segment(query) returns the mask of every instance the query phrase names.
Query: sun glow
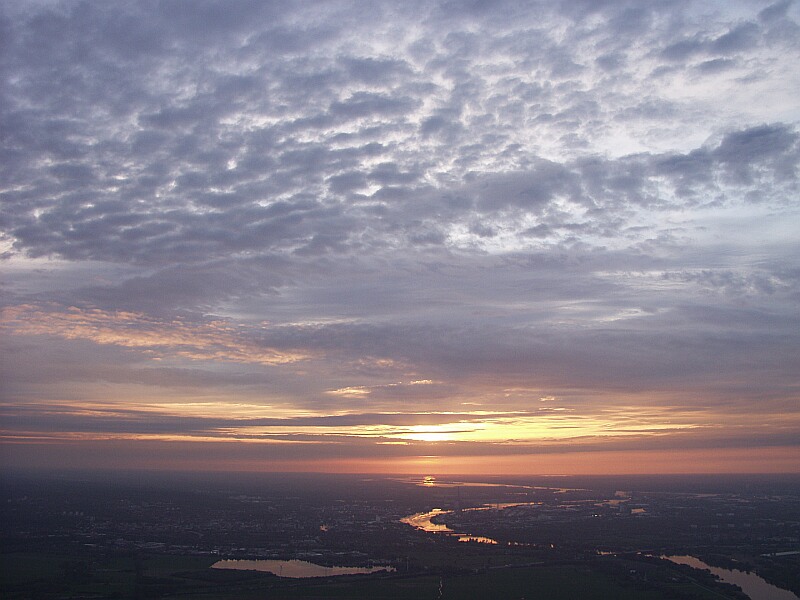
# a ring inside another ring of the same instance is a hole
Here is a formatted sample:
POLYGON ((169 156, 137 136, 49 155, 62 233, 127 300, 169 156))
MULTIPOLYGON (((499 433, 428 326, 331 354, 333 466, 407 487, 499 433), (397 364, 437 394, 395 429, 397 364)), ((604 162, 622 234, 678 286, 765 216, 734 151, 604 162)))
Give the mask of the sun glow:
POLYGON ((418 432, 420 433, 405 434, 400 437, 411 440, 429 442, 445 442, 455 440, 451 433, 443 432, 418 432))
POLYGON ((463 439, 463 435, 482 428, 482 423, 459 423, 432 425, 409 426, 406 433, 398 433, 397 437, 403 439, 426 442, 444 442, 457 441, 463 439))

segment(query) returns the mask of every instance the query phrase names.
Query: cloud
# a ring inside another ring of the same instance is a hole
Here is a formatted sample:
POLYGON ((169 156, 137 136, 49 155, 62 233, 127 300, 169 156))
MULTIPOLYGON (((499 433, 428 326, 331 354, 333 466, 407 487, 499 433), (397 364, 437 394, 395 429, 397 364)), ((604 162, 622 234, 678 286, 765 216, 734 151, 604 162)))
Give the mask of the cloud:
POLYGON ((160 352, 167 351, 173 355, 194 360, 216 360, 270 365, 291 363, 306 358, 303 354, 273 349, 241 336, 237 330, 227 322, 218 320, 195 323, 180 318, 170 321, 160 320, 138 313, 69 307, 63 310, 26 305, 4 308, 1 321, 4 327, 13 334, 54 336, 69 339, 85 339, 101 345, 108 345, 145 350, 158 360, 160 352))
MULTIPOLYGON (((797 109, 797 6, 790 2, 696 6, 682 2, 564 2, 492 5, 482 2, 198 2, 137 2, 118 7, 53 1, 4 6, 2 20, 4 82, 0 107, 0 252, 4 266, 3 396, 31 407, 28 424, 78 430, 77 417, 57 416, 43 404, 63 400, 99 403, 112 394, 130 403, 140 395, 246 403, 319 416, 383 415, 371 421, 338 421, 337 444, 347 444, 347 428, 394 425, 387 415, 484 411, 487 423, 503 412, 526 412, 541 396, 556 395, 576 424, 596 416, 602 406, 617 418, 630 406, 669 406, 692 413, 696 426, 718 420, 736 439, 748 438, 728 414, 791 415, 798 347, 797 206, 800 116, 797 109)), ((152 423, 113 411, 96 421, 169 433, 182 433, 173 415, 152 423)), ((187 422, 207 435, 213 424, 187 422)), ((311 425, 287 418, 286 428, 311 425)), ((544 420, 556 432, 566 423, 544 420)))
MULTIPOLYGON (((317 256, 324 252, 344 253, 363 252, 366 244, 383 246, 393 236, 402 244, 454 244, 449 232, 455 223, 478 232, 470 223, 478 214, 484 219, 500 219, 504 230, 513 236, 545 224, 551 232, 592 215, 596 222, 617 228, 630 218, 629 207, 636 204, 671 210, 676 195, 690 199, 700 193, 729 196, 728 184, 759 186, 762 200, 769 191, 797 181, 798 135, 789 125, 771 124, 730 132, 714 147, 702 147, 683 154, 642 154, 616 159, 588 156, 566 164, 540 159, 530 160, 526 169, 474 177, 474 181, 444 190, 418 186, 423 177, 419 167, 404 169, 392 162, 377 162, 367 172, 334 170, 326 186, 332 193, 349 195, 372 184, 380 187, 369 204, 362 201, 346 206, 301 196, 262 205, 240 202, 236 192, 202 192, 213 186, 207 175, 194 179, 186 174, 175 181, 178 189, 193 196, 192 205, 178 206, 159 213, 131 210, 131 204, 118 200, 75 203, 69 194, 46 211, 10 216, 15 244, 33 257, 54 253, 68 259, 92 259, 158 264, 166 261, 195 262, 239 252, 278 253, 317 256), (654 184, 660 178, 660 191, 654 184)), ((328 150, 295 151, 290 161, 313 164, 327 162, 328 150)))

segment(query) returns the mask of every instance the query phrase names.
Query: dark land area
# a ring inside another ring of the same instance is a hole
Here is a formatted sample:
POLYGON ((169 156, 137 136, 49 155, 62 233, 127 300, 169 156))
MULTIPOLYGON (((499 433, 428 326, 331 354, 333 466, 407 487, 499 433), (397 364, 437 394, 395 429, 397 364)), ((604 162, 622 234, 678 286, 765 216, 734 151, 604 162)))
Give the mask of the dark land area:
POLYGON ((716 567, 754 572, 767 581, 800 596, 800 476, 520 477, 432 479, 343 475, 261 474, 88 473, 16 473, 3 477, 0 570, 0 597, 8 599, 105 598, 390 598, 398 599, 477 598, 687 599, 748 598, 741 591, 706 572, 666 560, 661 556, 689 555, 716 567), (383 567, 387 570, 370 574, 294 579, 260 571, 211 568, 219 560, 302 560, 329 566, 383 567), (436 533, 413 527, 401 519, 439 509, 427 522, 450 530, 436 533))

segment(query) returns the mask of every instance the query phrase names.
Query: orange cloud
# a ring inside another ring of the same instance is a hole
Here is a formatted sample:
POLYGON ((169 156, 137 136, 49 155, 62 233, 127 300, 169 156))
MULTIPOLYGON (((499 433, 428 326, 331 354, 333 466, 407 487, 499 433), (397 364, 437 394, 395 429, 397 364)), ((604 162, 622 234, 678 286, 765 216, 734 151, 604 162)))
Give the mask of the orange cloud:
POLYGON ((50 306, 48 310, 36 305, 19 305, 3 309, 0 319, 0 324, 12 333, 30 335, 49 335, 69 339, 84 339, 100 344, 145 350, 153 354, 156 359, 160 353, 196 360, 214 360, 271 365, 291 363, 308 358, 307 354, 294 351, 289 352, 266 347, 246 337, 241 329, 226 320, 218 319, 198 323, 179 318, 168 320, 155 318, 141 313, 122 311, 106 311, 95 308, 70 307, 65 310, 50 306))

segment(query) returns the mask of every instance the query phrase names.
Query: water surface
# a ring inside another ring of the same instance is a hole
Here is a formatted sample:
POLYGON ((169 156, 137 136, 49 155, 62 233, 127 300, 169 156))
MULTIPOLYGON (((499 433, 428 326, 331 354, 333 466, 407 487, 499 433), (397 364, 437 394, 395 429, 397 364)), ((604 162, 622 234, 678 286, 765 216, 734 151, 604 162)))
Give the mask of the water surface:
MULTIPOLYGON (((439 508, 435 508, 431 511, 412 514, 401 519, 401 522, 409 525, 417 529, 431 533, 438 533, 453 536, 457 536, 459 542, 474 542, 490 544, 499 544, 496 540, 488 537, 476 535, 469 533, 461 533, 455 531, 444 524, 435 523, 432 521, 435 517, 453 513, 455 511, 449 510, 443 510, 439 508)), ((525 502, 523 503, 500 503, 464 509, 463 512, 474 511, 482 511, 492 509, 501 510, 507 508, 522 506, 534 506, 540 504, 535 502, 525 502)))
POLYGON ((229 559, 216 562, 210 567, 217 569, 250 570, 269 572, 284 578, 303 578, 336 576, 341 575, 368 574, 383 571, 393 571, 393 568, 384 566, 378 567, 328 567, 301 560, 238 560, 229 559))
POLYGON ((677 564, 684 564, 699 569, 705 569, 718 576, 722 582, 738 585, 752 600, 800 600, 797 595, 788 590, 783 589, 769 583, 754 573, 737 570, 733 570, 710 566, 693 556, 660 556, 677 564))

